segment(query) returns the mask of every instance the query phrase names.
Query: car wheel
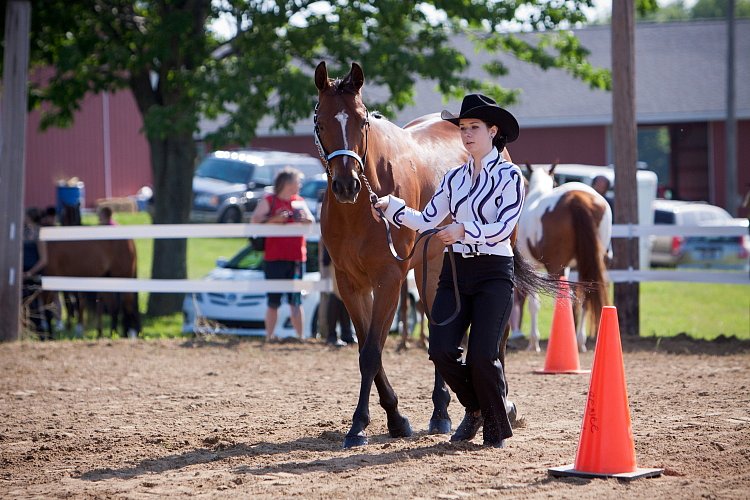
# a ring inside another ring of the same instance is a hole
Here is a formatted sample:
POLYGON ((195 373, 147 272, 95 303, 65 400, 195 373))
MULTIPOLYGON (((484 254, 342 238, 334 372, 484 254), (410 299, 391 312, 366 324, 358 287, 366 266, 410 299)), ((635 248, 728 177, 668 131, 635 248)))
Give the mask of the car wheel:
POLYGON ((224 212, 220 218, 219 223, 237 223, 241 222, 242 216, 239 209, 231 207, 224 212))

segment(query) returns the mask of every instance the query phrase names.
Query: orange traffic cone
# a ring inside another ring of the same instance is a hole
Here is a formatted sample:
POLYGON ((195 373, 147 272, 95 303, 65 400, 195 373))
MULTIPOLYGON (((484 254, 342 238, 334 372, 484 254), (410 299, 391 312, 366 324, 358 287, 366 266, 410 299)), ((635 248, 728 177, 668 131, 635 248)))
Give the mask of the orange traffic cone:
POLYGON ((626 479, 659 476, 664 469, 650 469, 638 468, 636 464, 634 442, 633 438, 616 308, 612 306, 605 306, 602 311, 595 351, 589 391, 583 420, 575 463, 571 465, 549 469, 549 473, 554 476, 611 477, 626 479))
POLYGON ((534 373, 541 374, 579 374, 590 373, 590 370, 582 370, 580 366, 573 314, 567 283, 564 277, 561 277, 562 283, 560 295, 556 299, 545 361, 544 370, 535 370, 534 373))

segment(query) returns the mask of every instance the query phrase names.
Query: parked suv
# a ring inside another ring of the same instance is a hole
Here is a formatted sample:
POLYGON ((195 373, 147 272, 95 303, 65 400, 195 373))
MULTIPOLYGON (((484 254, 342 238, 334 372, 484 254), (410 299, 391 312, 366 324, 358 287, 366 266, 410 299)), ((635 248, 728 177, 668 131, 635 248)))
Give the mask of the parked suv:
POLYGON ((264 150, 240 150, 238 151, 216 151, 205 157, 196 170, 193 180, 193 203, 190 218, 191 222, 241 222, 248 219, 265 192, 272 190, 274 177, 278 171, 287 166, 293 167, 301 171, 308 178, 324 172, 321 161, 308 155, 264 150))
MULTIPOLYGON (((673 200, 657 199, 653 203, 655 225, 697 226, 702 225, 732 225, 734 220, 728 212, 720 207, 702 202, 693 202, 673 200)), ((650 236, 651 256, 651 266, 677 266, 683 258, 685 238, 678 235, 673 236, 650 236)))

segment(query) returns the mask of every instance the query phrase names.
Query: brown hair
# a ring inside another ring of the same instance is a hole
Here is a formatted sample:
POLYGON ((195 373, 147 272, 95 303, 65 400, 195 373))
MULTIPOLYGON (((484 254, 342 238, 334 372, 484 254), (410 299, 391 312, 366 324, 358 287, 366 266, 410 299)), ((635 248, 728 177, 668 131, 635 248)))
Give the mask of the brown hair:
POLYGON ((286 184, 294 180, 299 179, 301 180, 303 176, 302 172, 292 167, 288 166, 278 172, 274 180, 274 194, 278 195, 282 191, 286 184))

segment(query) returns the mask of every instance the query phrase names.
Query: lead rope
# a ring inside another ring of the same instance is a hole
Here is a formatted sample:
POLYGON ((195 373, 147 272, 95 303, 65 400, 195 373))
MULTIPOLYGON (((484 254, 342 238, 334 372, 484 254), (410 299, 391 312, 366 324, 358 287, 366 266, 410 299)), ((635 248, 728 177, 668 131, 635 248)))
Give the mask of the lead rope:
MULTIPOLYGON (((393 257, 397 260, 402 262, 411 259, 415 251, 420 240, 425 238, 423 249, 423 256, 422 266, 423 270, 422 283, 422 292, 426 291, 427 287, 427 255, 429 242, 432 237, 440 231, 439 229, 430 229, 420 233, 411 249, 406 257, 400 257, 397 252, 393 243, 390 225, 383 211, 378 207, 375 208, 385 225, 386 236, 389 249, 393 257)), ((430 309, 425 302, 425 313, 430 323, 436 326, 444 326, 450 323, 457 318, 461 310, 460 292, 458 288, 456 267, 453 246, 449 244, 448 250, 454 288, 454 295, 456 308, 451 316, 447 319, 439 323, 434 321, 430 313, 430 309)), ((368 190, 370 202, 374 206, 378 199, 365 175, 361 174, 364 183, 368 190)))

